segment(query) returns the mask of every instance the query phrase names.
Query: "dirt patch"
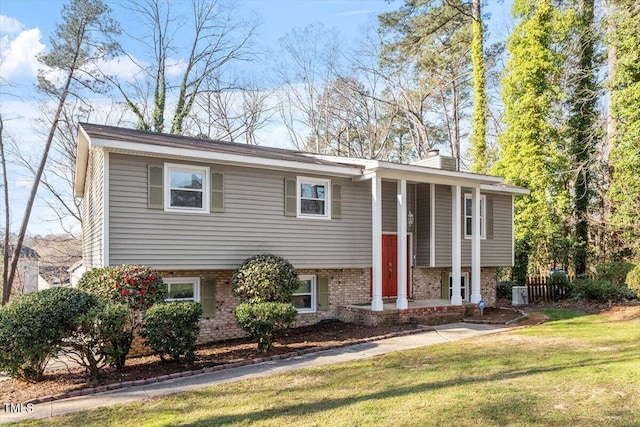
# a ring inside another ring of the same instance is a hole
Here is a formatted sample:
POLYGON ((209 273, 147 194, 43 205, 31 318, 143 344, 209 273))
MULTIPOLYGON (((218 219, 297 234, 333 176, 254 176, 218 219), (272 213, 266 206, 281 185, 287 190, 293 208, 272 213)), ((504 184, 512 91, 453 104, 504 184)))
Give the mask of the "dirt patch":
POLYGON ((52 396, 89 387, 103 386, 123 381, 132 381, 180 372, 251 360, 262 357, 281 355, 311 348, 326 349, 342 344, 356 343, 371 337, 378 337, 397 332, 417 329, 412 325, 393 325, 372 327, 336 322, 331 322, 307 327, 292 329, 286 336, 282 336, 274 345, 273 349, 266 353, 257 353, 256 344, 247 339, 239 339, 223 341, 199 347, 197 351, 197 360, 191 367, 171 362, 161 362, 157 356, 138 357, 127 359, 127 365, 123 370, 105 369, 99 381, 88 383, 84 378, 82 369, 77 368, 50 371, 46 371, 44 382, 32 383, 11 379, 0 381, 0 402, 9 402, 14 403, 25 402, 39 397, 52 396))
POLYGON ((621 321, 640 320, 640 306, 617 306, 603 312, 601 314, 611 321, 621 321))
POLYGON ((476 309, 473 316, 465 316, 464 321, 475 323, 504 324, 509 324, 515 322, 525 316, 519 311, 507 308, 502 308, 488 307, 484 309, 481 315, 479 310, 476 309))

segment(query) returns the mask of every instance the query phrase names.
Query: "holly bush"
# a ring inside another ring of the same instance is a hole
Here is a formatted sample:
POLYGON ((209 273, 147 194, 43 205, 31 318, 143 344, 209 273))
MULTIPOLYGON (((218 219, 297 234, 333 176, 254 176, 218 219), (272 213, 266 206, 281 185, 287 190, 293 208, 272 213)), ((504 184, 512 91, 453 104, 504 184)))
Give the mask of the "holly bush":
POLYGON ((297 273, 289 261, 277 256, 269 254, 260 254, 245 260, 235 272, 232 279, 232 289, 234 294, 243 303, 283 302, 288 303, 292 302, 293 293, 300 285, 297 273))
POLYGON ((173 361, 178 361, 182 358, 188 363, 192 363, 195 359, 195 345, 199 332, 199 321, 202 315, 202 307, 200 303, 194 302, 171 302, 154 305, 146 313, 143 325, 143 335, 146 339, 146 343, 164 362, 164 356, 168 355, 173 361))
POLYGON ((64 344, 64 339, 75 333, 86 314, 100 305, 99 298, 74 288, 52 288, 28 294, 14 300, 0 310, 0 370, 13 377, 20 378, 30 381, 40 381, 46 365, 49 359, 57 353, 64 344))
POLYGON ((260 303, 247 303, 241 304, 234 309, 234 314, 240 327, 247 332, 251 337, 257 341, 259 351, 263 352, 267 351, 271 348, 277 334, 287 330, 296 318, 297 312, 296 308, 291 303, 273 302, 264 302, 260 303))

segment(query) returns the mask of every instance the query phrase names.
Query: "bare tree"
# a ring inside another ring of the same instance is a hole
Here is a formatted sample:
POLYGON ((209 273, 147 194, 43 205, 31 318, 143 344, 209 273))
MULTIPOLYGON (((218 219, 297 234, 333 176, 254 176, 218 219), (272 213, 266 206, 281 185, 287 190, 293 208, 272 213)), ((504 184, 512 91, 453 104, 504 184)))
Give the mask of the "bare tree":
POLYGON ((2 168, 3 180, 3 191, 5 211, 5 223, 3 241, 3 251, 2 255, 3 261, 3 274, 2 276, 3 282, 2 305, 6 304, 10 297, 10 288, 7 279, 8 275, 9 259, 10 221, 9 198, 7 171, 5 155, 4 138, 4 122, 0 113, 0 163, 2 168))
POLYGON ((141 70, 132 83, 123 83, 113 78, 110 79, 124 98, 126 105, 136 117, 139 129, 164 132, 167 104, 175 102, 175 109, 171 121, 171 134, 182 134, 185 121, 189 116, 206 79, 222 71, 229 63, 250 59, 250 45, 257 23, 239 19, 232 2, 221 0, 191 0, 190 17, 181 17, 173 13, 170 1, 156 0, 134 0, 127 2, 127 8, 134 14, 140 17, 140 22, 149 29, 147 38, 131 38, 146 47, 146 51, 153 52, 153 63, 144 67, 142 60, 128 56, 141 70), (175 60, 184 60, 183 70, 178 81, 171 81, 168 76, 171 67, 176 67, 175 60), (184 36, 191 32, 189 41, 177 40, 176 35, 184 36), (171 58, 172 52, 184 56, 177 58, 171 58), (186 51, 180 46, 187 46, 186 51))
POLYGON ((211 139, 220 139, 235 142, 243 142, 254 145, 259 143, 255 133, 264 127, 271 121, 275 108, 269 105, 273 93, 269 90, 258 87, 257 83, 245 81, 239 78, 234 78, 230 83, 224 82, 221 74, 217 73, 206 78, 201 91, 195 98, 195 102, 187 122, 188 133, 211 139))
POLYGON ((303 28, 295 28, 289 32, 280 40, 281 52, 274 71, 280 87, 279 98, 279 112, 289 134, 291 142, 299 149, 310 149, 317 152, 322 152, 322 147, 326 147, 328 142, 326 132, 329 113, 326 104, 319 102, 326 93, 335 77, 340 75, 340 42, 335 30, 328 29, 321 25, 314 24, 303 28))
POLYGON ((58 24, 51 40, 51 51, 40 58, 41 63, 47 67, 62 72, 62 79, 48 76, 44 70, 39 73, 39 89, 54 100, 57 105, 39 164, 29 196, 15 246, 6 284, 5 292, 10 296, 11 290, 34 202, 47 162, 52 143, 56 134, 61 116, 68 97, 76 97, 81 90, 87 88, 94 88, 96 71, 91 67, 96 60, 106 58, 116 47, 111 37, 118 32, 118 27, 108 16, 110 9, 100 0, 73 0, 67 5, 63 6, 62 15, 62 23, 58 24))

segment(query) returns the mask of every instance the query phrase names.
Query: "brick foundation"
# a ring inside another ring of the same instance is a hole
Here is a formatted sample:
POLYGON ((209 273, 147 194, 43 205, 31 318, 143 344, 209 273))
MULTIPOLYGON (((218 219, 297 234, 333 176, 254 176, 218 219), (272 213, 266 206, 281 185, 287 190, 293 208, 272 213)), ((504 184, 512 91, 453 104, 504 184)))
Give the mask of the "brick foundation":
MULTIPOLYGON (((293 327, 312 325, 326 319, 337 319, 370 325, 392 322, 406 323, 414 314, 412 310, 404 311, 393 310, 371 315, 362 313, 369 311, 366 306, 359 310, 350 306, 370 303, 370 268, 360 268, 356 269, 298 269, 299 275, 312 275, 329 278, 329 310, 299 314, 293 327)), ((235 338, 243 337, 247 334, 238 327, 233 311, 239 302, 232 294, 231 287, 232 270, 194 270, 190 271, 160 271, 163 278, 180 277, 201 277, 201 282, 205 279, 213 279, 215 283, 216 309, 214 317, 201 319, 198 344, 235 338)), ((411 298, 415 300, 430 299, 439 299, 441 295, 441 274, 451 269, 437 268, 414 267, 412 273, 411 298)), ((488 307, 495 304, 496 268, 482 268, 482 295, 488 307)), ((130 355, 150 354, 150 350, 144 346, 141 338, 135 337, 130 355)), ((455 313, 460 307, 451 308, 443 307, 455 313)), ((462 270, 469 273, 469 267, 462 270)))

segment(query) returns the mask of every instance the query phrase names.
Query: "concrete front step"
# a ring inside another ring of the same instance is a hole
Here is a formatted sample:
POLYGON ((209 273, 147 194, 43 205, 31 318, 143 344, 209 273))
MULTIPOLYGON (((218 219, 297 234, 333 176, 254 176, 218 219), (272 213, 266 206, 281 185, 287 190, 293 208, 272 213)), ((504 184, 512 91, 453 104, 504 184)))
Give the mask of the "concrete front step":
POLYGON ((461 313, 437 313, 439 314, 434 314, 414 316, 410 318, 411 323, 427 326, 433 326, 461 322, 465 316, 461 313))

